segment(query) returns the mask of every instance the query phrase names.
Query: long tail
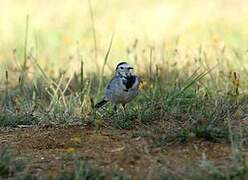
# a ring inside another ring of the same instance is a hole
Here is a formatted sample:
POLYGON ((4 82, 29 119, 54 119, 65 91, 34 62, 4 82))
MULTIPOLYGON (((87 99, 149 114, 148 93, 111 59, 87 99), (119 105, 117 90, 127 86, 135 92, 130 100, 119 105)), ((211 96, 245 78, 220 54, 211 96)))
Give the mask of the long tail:
POLYGON ((102 101, 98 102, 95 106, 95 108, 100 108, 101 107, 108 102, 107 100, 103 99, 102 101))

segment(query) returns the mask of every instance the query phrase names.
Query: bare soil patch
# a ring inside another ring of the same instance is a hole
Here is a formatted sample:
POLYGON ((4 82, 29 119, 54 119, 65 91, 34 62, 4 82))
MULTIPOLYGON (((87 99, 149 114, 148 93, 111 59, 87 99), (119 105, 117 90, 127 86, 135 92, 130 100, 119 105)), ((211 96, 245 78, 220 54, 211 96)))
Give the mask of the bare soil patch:
POLYGON ((63 169, 69 169, 73 168, 73 158, 66 158, 75 154, 80 154, 97 168, 104 170, 121 172, 135 176, 155 177, 156 173, 164 166, 168 170, 175 171, 179 173, 186 170, 187 165, 191 164, 206 157, 210 160, 217 164, 228 158, 231 152, 230 148, 228 144, 216 143, 211 142, 201 139, 195 139, 193 138, 185 143, 181 144, 166 146, 162 148, 151 148, 151 141, 147 138, 132 136, 138 130, 115 130, 103 129, 97 133, 94 128, 87 128, 79 126, 58 126, 56 127, 43 127, 19 128, 9 131, 0 131, 0 148, 7 144, 12 147, 17 155, 29 161, 29 169, 32 173, 40 175, 48 174, 52 176, 58 174, 63 169))

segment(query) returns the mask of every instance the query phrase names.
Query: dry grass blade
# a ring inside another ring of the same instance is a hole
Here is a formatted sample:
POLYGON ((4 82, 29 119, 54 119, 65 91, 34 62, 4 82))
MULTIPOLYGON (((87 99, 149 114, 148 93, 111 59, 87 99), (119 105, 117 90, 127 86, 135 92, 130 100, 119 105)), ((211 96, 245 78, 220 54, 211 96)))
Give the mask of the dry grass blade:
POLYGON ((105 75, 104 74, 104 70, 107 63, 107 62, 110 52, 111 49, 114 36, 114 34, 112 34, 110 42, 108 48, 107 52, 104 58, 104 63, 102 67, 101 76, 105 75))
POLYGON ((97 59, 98 61, 97 48, 97 42, 96 33, 95 26, 94 15, 92 5, 91 0, 88 0, 89 9, 90 13, 91 25, 92 32, 94 43, 94 50, 95 60, 97 72, 101 71, 100 70, 100 69, 97 59))
POLYGON ((97 97, 99 96, 101 88, 102 88, 102 84, 104 73, 105 67, 107 63, 107 62, 110 52, 111 49, 114 36, 114 34, 112 34, 111 39, 109 44, 108 49, 106 53, 104 58, 104 62, 102 67, 100 79, 99 85, 97 93, 97 97))
POLYGON ((67 83, 66 84, 66 85, 63 91, 60 89, 61 93, 61 97, 59 99, 60 102, 61 98, 62 98, 64 106, 66 107, 64 108, 67 108, 67 104, 65 98, 65 93, 69 88, 69 86, 73 78, 73 73, 72 73, 67 83))
POLYGON ((196 82, 203 78, 204 77, 212 71, 216 66, 214 66, 214 67, 210 69, 207 71, 205 71, 201 73, 191 80, 191 82, 189 82, 186 86, 182 88, 181 93, 183 92, 196 82))
POLYGON ((83 96, 84 82, 84 63, 82 59, 81 62, 80 66, 81 64, 80 69, 80 100, 82 106, 83 100, 83 96))
POLYGON ((42 75, 42 76, 47 83, 50 84, 48 83, 53 82, 53 80, 47 76, 45 72, 42 68, 38 63, 36 58, 32 55, 30 55, 30 59, 33 60, 33 61, 35 65, 40 71, 42 75))
POLYGON ((62 75, 58 83, 57 85, 56 83, 56 90, 53 86, 52 84, 51 89, 53 90, 53 94, 50 95, 52 95, 52 99, 49 106, 48 111, 50 111, 51 110, 53 105, 54 105, 55 101, 58 101, 57 97, 58 99, 58 93, 60 90, 60 86, 62 85, 63 75, 62 75))
POLYGON ((194 84, 198 81, 200 80, 212 71, 216 66, 214 66, 214 67, 208 70, 209 71, 204 71, 201 73, 197 75, 196 76, 197 72, 201 69, 199 68, 197 68, 193 73, 187 80, 186 82, 188 82, 181 90, 175 93, 171 96, 170 97, 167 101, 172 102, 175 98, 179 96, 194 84))
POLYGON ((29 23, 29 15, 27 15, 26 18, 26 25, 25 32, 24 47, 24 62, 23 64, 21 73, 19 81, 21 90, 23 93, 24 89, 24 83, 26 74, 27 64, 27 51, 28 39, 29 23))

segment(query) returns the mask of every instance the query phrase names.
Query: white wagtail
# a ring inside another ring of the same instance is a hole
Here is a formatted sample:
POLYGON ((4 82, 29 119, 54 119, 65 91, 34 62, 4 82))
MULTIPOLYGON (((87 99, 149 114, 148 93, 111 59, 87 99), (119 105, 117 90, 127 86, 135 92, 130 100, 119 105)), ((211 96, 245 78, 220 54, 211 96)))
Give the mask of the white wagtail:
POLYGON ((105 89, 105 94, 104 99, 95 105, 95 109, 101 107, 108 102, 110 102, 114 104, 114 108, 115 112, 117 110, 117 106, 118 104, 122 104, 122 105, 125 110, 125 105, 132 100, 137 96, 139 92, 139 88, 140 80, 138 76, 133 75, 131 71, 134 68, 125 62, 122 62, 117 65, 114 77, 111 80, 107 85, 105 89))

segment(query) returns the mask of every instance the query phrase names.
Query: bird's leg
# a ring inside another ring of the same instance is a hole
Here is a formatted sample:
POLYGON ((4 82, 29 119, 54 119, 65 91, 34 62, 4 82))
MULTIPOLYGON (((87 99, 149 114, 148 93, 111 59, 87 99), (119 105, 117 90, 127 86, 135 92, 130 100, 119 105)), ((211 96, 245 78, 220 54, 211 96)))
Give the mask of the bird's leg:
POLYGON ((126 104, 122 104, 122 106, 125 112, 126 108, 126 104))
POLYGON ((126 112, 126 104, 122 104, 123 110, 125 117, 127 115, 126 112))
POLYGON ((114 112, 117 112, 117 105, 114 105, 114 112))

